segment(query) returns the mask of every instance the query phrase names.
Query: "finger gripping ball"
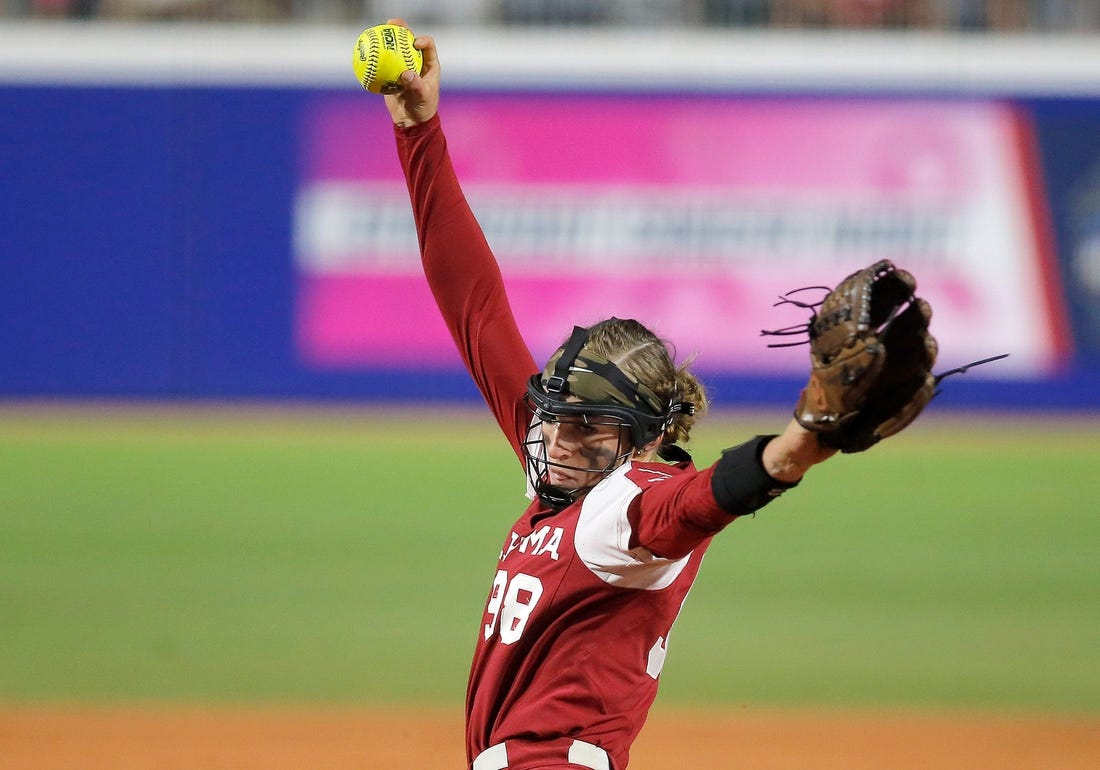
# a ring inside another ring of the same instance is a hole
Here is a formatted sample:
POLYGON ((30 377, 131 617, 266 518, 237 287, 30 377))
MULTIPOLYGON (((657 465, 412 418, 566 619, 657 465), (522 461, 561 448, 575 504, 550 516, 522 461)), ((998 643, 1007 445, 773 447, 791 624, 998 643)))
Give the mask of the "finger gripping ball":
POLYGON ((385 24, 371 27, 363 31, 357 39, 352 60, 354 72, 362 87, 373 93, 383 94, 399 92, 402 88, 398 80, 401 74, 408 70, 421 74, 423 62, 422 53, 413 46, 415 37, 409 29, 402 26, 385 24))

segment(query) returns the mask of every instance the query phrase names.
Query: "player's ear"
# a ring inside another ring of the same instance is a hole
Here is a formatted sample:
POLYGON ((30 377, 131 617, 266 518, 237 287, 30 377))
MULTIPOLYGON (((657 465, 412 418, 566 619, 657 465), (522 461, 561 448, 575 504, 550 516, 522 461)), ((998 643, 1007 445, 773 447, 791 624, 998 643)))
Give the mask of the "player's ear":
POLYGON ((658 437, 641 448, 636 448, 633 453, 633 457, 641 457, 648 458, 653 455, 661 444, 663 439, 663 435, 658 437))

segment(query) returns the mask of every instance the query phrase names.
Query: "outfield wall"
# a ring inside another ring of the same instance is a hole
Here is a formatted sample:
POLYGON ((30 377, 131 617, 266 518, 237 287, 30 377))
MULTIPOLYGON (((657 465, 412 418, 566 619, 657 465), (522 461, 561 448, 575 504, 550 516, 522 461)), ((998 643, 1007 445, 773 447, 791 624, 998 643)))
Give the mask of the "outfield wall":
MULTIPOLYGON (((881 256, 913 269, 934 308, 943 368, 1004 351, 1009 360, 949 381, 945 403, 1100 409, 1100 40, 957 38, 675 32, 657 43, 638 33, 446 31, 439 33, 447 86, 442 109, 457 169, 499 258, 525 334, 537 357, 548 354, 571 324, 613 315, 640 317, 669 337, 684 355, 698 352, 697 364, 722 404, 789 402, 803 372, 805 349, 769 350, 758 331, 800 322, 798 311, 771 305, 787 289, 829 282, 881 256)), ((0 397, 473 399, 419 273, 414 232, 384 107, 355 84, 348 64, 357 29, 153 26, 0 25, 0 262, 0 397)))

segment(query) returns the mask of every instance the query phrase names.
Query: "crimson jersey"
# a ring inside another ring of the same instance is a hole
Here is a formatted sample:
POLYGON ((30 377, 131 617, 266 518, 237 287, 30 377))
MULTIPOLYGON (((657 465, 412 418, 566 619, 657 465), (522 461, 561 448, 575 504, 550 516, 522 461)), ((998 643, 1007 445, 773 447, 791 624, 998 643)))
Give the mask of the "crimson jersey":
MULTIPOLYGON (((736 518, 718 505, 711 490, 712 467, 699 472, 687 461, 679 465, 627 462, 577 502, 562 510, 550 509, 535 499, 505 537, 479 628, 468 687, 466 745, 469 760, 499 741, 536 741, 567 737, 594 743, 607 751, 616 770, 626 767, 630 745, 642 727, 655 694, 671 630, 713 535, 736 518)), ((459 352, 522 465, 521 441, 534 426, 524 401, 527 379, 539 369, 516 328, 496 261, 458 185, 438 116, 426 124, 396 131, 399 154, 407 177, 427 279, 459 352)), ((510 749, 510 768, 524 767, 523 758, 510 749)))

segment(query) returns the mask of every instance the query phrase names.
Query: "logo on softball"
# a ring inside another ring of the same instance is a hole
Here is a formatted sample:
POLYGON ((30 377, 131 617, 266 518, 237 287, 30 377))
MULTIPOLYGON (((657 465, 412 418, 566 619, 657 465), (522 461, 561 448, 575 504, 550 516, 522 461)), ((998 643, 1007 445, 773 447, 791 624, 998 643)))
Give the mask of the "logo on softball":
POLYGON ((381 31, 382 33, 383 43, 386 49, 390 51, 397 51, 397 40, 393 27, 383 27, 381 31))

